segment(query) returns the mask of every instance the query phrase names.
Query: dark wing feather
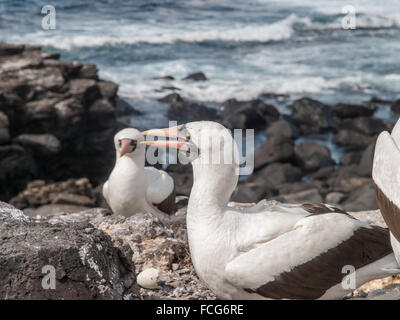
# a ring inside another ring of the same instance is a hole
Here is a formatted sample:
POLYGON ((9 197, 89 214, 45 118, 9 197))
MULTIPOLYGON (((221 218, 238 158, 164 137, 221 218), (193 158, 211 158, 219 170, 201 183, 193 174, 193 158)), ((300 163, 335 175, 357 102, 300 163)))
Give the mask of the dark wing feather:
POLYGON ((153 205, 156 207, 161 211, 169 215, 173 214, 175 211, 176 205, 175 207, 176 197, 176 193, 175 182, 174 185, 173 189, 171 193, 166 199, 159 203, 153 205))
POLYGON ((391 201, 379 187, 375 183, 375 190, 377 201, 383 217, 389 229, 396 239, 400 242, 400 208, 391 201))
POLYGON ((372 225, 371 229, 362 227, 356 230, 352 236, 348 239, 311 260, 294 268, 288 272, 284 272, 275 277, 275 280, 267 283, 254 290, 252 289, 245 289, 249 292, 255 292, 265 297, 273 299, 319 299, 330 288, 340 283, 345 275, 342 272, 342 268, 346 265, 350 265, 357 269, 382 258, 392 252, 388 229, 372 225))

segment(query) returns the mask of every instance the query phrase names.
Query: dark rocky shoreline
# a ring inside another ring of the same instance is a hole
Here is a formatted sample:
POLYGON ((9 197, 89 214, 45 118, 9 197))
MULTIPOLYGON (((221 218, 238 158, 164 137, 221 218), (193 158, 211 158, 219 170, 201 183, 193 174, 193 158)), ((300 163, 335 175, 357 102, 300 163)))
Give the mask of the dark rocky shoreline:
POLYGON ((43 179, 47 181, 60 181, 75 177, 86 177, 96 184, 102 183, 112 167, 115 156, 113 148, 113 137, 116 132, 129 124, 117 120, 116 111, 116 98, 118 87, 115 83, 98 79, 96 65, 59 60, 59 54, 54 52, 44 52, 39 48, 20 45, 0 45, 0 199, 8 200, 26 187, 28 180, 43 179))
MULTIPOLYGON (((167 299, 215 299, 214 295, 198 280, 191 264, 187 245, 184 206, 175 216, 161 221, 144 213, 130 218, 112 216, 101 194, 101 188, 115 161, 113 136, 119 130, 130 125, 119 117, 127 115, 141 117, 131 106, 117 95, 118 84, 98 79, 96 65, 59 60, 59 53, 43 51, 39 48, 20 45, 0 45, 0 200, 8 202, 23 212, 0 202, 0 237, 7 240, 1 244, 4 254, 0 256, 0 283, 3 283, 0 298, 40 298, 141 299, 153 297, 167 299), (37 270, 41 265, 56 263, 63 276, 57 279, 61 289, 51 294, 44 293, 38 285, 41 276, 37 270), (156 267, 161 271, 157 291, 137 287, 135 275, 149 267, 156 267), (75 239, 74 245, 66 246, 59 241, 49 246, 39 241, 39 235, 46 237, 51 234, 64 239, 75 239), (83 264, 78 252, 88 247, 87 254, 97 261, 103 278, 88 264, 83 264), (16 234, 25 234, 28 245, 15 250, 16 234), (23 278, 12 278, 27 266, 26 258, 35 262, 23 278), (23 282, 29 284, 25 292, 18 291, 23 282), (92 243, 101 243, 103 250, 95 250, 92 243), (68 269, 69 264, 81 266, 77 270, 68 269), (29 245, 37 245, 38 250, 30 252, 29 245), (54 252, 59 252, 57 264, 52 256, 54 252), (66 297, 64 291, 71 292, 66 297)), ((352 104, 340 103, 330 106, 306 97, 293 101, 290 106, 290 115, 281 113, 272 103, 259 99, 248 101, 226 100, 217 110, 184 98, 176 92, 176 88, 166 88, 174 92, 159 100, 169 105, 168 117, 181 123, 199 120, 217 120, 229 128, 253 128, 267 136, 267 140, 255 153, 254 173, 240 182, 231 200, 241 202, 256 202, 265 198, 289 202, 324 202, 337 205, 348 211, 374 210, 378 208, 370 175, 375 141, 381 130, 391 130, 393 123, 374 117, 382 102, 375 97, 366 103, 352 104), (332 142, 343 149, 345 153, 338 164, 327 147, 311 141, 296 142, 299 137, 310 138, 328 134, 332 136, 332 142)), ((174 177, 178 195, 189 195, 193 181, 191 166, 170 165, 167 170, 174 177)), ((208 81, 204 74, 197 73, 188 76, 186 81, 208 81)), ((391 102, 393 114, 400 112, 399 101, 391 102)))
MULTIPOLYGON (((232 99, 222 103, 217 113, 209 108, 183 99, 179 94, 173 93, 161 100, 170 104, 168 114, 183 114, 185 119, 179 118, 182 122, 190 120, 220 120, 226 127, 243 129, 250 128, 265 132, 267 140, 255 153, 254 173, 240 182, 232 200, 242 202, 255 202, 267 198, 290 202, 325 202, 341 206, 346 210, 372 210, 378 208, 370 176, 375 142, 378 134, 384 130, 391 130, 394 123, 373 116, 379 107, 379 100, 373 99, 367 103, 357 105, 341 103, 329 106, 310 98, 303 98, 296 100, 290 105, 291 115, 282 114, 272 105, 261 100, 239 101, 232 99), (333 143, 342 149, 345 154, 337 164, 334 160, 328 148, 316 142, 308 141, 295 143, 299 137, 312 138, 324 134, 331 134, 333 143), (195 110, 194 115, 189 112, 195 110)), ((178 179, 178 193, 189 195, 191 185, 190 168, 183 168, 179 166, 170 166, 167 170, 178 179)))

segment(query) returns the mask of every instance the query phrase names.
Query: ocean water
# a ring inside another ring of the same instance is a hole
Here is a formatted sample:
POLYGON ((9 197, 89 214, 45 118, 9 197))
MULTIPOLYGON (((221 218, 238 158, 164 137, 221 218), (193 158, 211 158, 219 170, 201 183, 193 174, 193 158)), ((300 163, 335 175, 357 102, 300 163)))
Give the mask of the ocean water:
MULTIPOLYGON (((164 86, 178 87, 182 96, 214 107, 228 98, 247 99, 257 98, 263 93, 276 93, 289 95, 278 101, 271 101, 283 112, 288 112, 287 105, 293 99, 304 96, 314 97, 326 103, 367 101, 374 96, 390 100, 400 97, 400 0, 328 0, 324 1, 268 0, 108 0, 93 1, 73 0, 51 1, 56 8, 57 30, 43 30, 41 26, 43 1, 2 0, 0 4, 0 42, 24 43, 43 46, 47 49, 60 51, 63 58, 98 64, 101 77, 120 83, 120 95, 130 101, 135 108, 143 111, 144 115, 140 120, 140 126, 167 125, 166 113, 168 106, 155 100, 167 94, 169 90, 159 90, 164 86), (342 29, 343 8, 347 5, 352 5, 356 11, 356 30, 342 29), (203 82, 181 81, 187 74, 203 71, 210 80, 203 82), (175 77, 175 81, 155 80, 151 78, 168 75, 175 77)), ((378 113, 379 117, 394 120, 389 108, 384 106, 378 113)))

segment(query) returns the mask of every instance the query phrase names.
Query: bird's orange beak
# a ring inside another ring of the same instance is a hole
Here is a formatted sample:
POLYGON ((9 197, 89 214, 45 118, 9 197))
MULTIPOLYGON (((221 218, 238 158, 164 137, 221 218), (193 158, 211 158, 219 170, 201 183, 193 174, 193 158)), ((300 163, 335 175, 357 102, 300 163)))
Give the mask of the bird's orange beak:
MULTIPOLYGON (((189 150, 186 141, 174 140, 158 140, 154 141, 142 141, 139 143, 146 145, 152 146, 167 147, 187 151, 189 150)), ((143 135, 157 136, 164 137, 175 138, 179 138, 180 128, 181 130, 182 125, 178 126, 160 129, 151 129, 140 133, 143 135)))
POLYGON ((153 129, 141 132, 141 135, 160 136, 163 137, 177 138, 179 137, 180 129, 182 128, 182 124, 178 126, 171 127, 160 129, 153 129))
POLYGON ((189 149, 186 143, 186 141, 181 141, 161 140, 158 140, 154 141, 141 141, 140 143, 145 145, 163 147, 167 147, 181 150, 186 151, 190 150, 189 149))
POLYGON ((120 156, 121 157, 126 154, 132 152, 133 147, 132 147, 130 139, 121 139, 120 156))

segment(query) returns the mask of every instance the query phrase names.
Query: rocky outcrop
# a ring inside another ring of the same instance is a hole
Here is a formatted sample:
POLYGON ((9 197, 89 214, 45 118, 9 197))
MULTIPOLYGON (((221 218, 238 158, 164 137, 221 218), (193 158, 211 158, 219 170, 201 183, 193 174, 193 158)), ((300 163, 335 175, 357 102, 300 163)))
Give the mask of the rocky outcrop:
POLYGON ((294 155, 294 144, 292 140, 284 136, 278 136, 276 135, 269 138, 260 148, 255 151, 254 158, 254 169, 257 170, 269 164, 277 162, 284 162, 288 161, 292 159, 294 155))
POLYGON ((374 138, 368 136, 358 132, 351 130, 343 129, 345 130, 340 130, 338 134, 334 137, 333 141, 338 145, 343 147, 347 150, 360 150, 367 147, 369 145, 373 142, 374 138))
POLYGON ((328 107, 322 103, 316 100, 309 98, 300 98, 302 99, 295 100, 291 106, 290 105, 292 111, 291 115, 294 121, 299 125, 301 129, 304 134, 308 134, 312 132, 325 132, 329 130, 332 125, 328 107))
POLYGON ((375 197, 371 188, 371 175, 374 147, 377 135, 382 131, 392 129, 393 123, 372 116, 378 107, 374 102, 357 105, 340 103, 330 107, 318 101, 307 98, 302 98, 294 101, 291 106, 292 115, 281 115, 280 119, 269 124, 266 130, 267 141, 255 151, 254 162, 254 171, 252 176, 239 181, 238 187, 233 196, 233 200, 256 202, 266 197, 288 202, 304 202, 323 201, 350 210, 378 209, 375 197), (340 147, 339 151, 345 153, 339 161, 334 161, 330 151, 324 142, 329 140, 340 147), (275 164, 277 172, 262 169, 271 165, 275 164), (305 140, 299 134, 308 136, 305 140))
POLYGON ((370 105, 360 105, 341 103, 339 103, 332 106, 331 107, 331 113, 335 116, 342 119, 345 118, 352 118, 364 116, 372 116, 373 114, 376 110, 376 106, 370 105))
POLYGON ((168 110, 168 119, 175 121, 187 122, 205 120, 211 120, 213 121, 217 119, 217 113, 216 109, 207 107, 196 103, 185 100, 178 94, 175 94, 169 98, 165 98, 165 101, 170 103, 170 106, 168 110))
POLYGON ((245 128, 259 129, 266 128, 271 123, 278 120, 280 116, 279 111, 275 107, 260 100, 244 101, 239 101, 235 99, 231 99, 222 103, 219 109, 221 114, 223 124, 227 127, 233 129, 247 129, 245 128))
POLYGON ((190 74, 182 79, 183 80, 189 80, 200 81, 204 81, 208 80, 206 76, 203 72, 198 72, 190 74))
POLYGON ((268 128, 266 132, 267 137, 280 136, 286 137, 287 138, 294 139, 298 137, 299 133, 296 127, 292 124, 286 120, 282 119, 272 123, 268 128))
POLYGON ((135 270, 131 260, 132 251, 127 246, 123 250, 113 246, 110 237, 105 233, 89 224, 72 223, 68 224, 51 224, 47 222, 37 222, 29 219, 20 211, 4 203, 0 203, 0 236, 2 240, 0 244, 0 299, 129 299, 139 298, 135 278, 135 270))
POLYGON ((34 180, 28 183, 27 188, 11 199, 10 203, 21 209, 43 206, 49 204, 71 204, 75 205, 92 207, 96 204, 93 199, 92 186, 87 178, 82 178, 80 179, 70 179, 66 181, 53 183, 47 183, 42 180, 34 180))
POLYGON ((133 252, 131 256, 132 262, 135 266, 135 271, 139 278, 138 284, 142 285, 139 292, 141 299, 215 299, 215 295, 199 280, 191 263, 186 231, 186 208, 182 208, 174 216, 167 216, 162 220, 148 213, 139 213, 128 218, 112 215, 108 209, 93 208, 85 211, 72 213, 59 213, 35 218, 36 221, 58 226, 75 224, 95 226, 99 231, 107 233, 111 237, 113 245, 123 251, 133 252))
POLYGON ((391 109, 394 113, 399 114, 400 114, 400 99, 399 99, 395 101, 394 101, 392 105, 391 104, 391 109))
POLYGON ((322 168, 327 167, 334 164, 333 159, 332 161, 330 150, 326 147, 316 143, 310 142, 302 142, 296 146, 296 150, 295 155, 298 162, 301 168, 307 172, 312 172, 322 168))
POLYGON ((38 47, 29 47, 21 45, 0 45, 0 155, 0 178, 3 182, 0 188, 0 199, 7 199, 23 189, 28 181, 34 178, 48 180, 61 180, 85 175, 94 184, 102 182, 111 169, 115 157, 113 147, 113 135, 125 125, 117 121, 115 101, 118 88, 118 84, 98 79, 96 65, 59 60, 59 53, 45 52, 38 47))

